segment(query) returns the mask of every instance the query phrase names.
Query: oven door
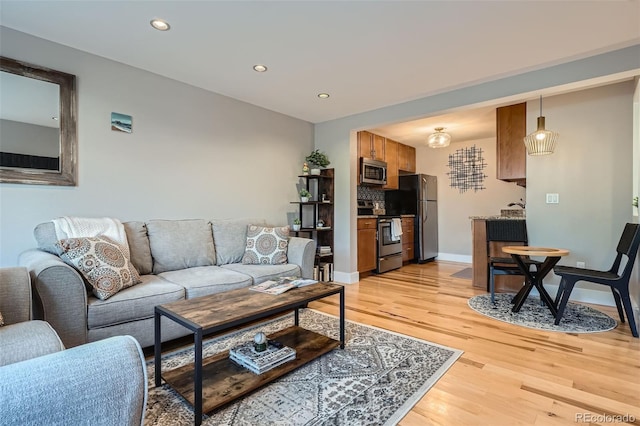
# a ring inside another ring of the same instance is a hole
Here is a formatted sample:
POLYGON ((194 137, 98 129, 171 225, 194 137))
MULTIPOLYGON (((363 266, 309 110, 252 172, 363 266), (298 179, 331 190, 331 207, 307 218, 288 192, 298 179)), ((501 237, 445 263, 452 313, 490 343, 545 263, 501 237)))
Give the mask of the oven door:
POLYGON ((391 219, 379 219, 378 224, 378 257, 383 257, 403 252, 402 251, 402 242, 400 237, 394 238, 391 231, 391 219))

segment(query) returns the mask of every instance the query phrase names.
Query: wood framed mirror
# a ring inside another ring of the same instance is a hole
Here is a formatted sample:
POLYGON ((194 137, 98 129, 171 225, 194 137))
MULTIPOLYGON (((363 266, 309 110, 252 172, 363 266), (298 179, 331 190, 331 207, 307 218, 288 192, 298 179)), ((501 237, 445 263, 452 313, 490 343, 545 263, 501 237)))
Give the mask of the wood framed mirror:
POLYGON ((62 72, 0 56, 0 156, 0 182, 7 183, 76 186, 77 150, 76 103, 75 75, 62 72))

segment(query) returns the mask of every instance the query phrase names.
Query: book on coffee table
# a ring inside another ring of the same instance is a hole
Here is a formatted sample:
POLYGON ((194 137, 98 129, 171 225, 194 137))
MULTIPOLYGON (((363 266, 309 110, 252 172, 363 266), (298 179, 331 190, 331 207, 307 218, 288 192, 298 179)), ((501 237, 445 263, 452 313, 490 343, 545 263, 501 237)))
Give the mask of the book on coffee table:
POLYGON ((253 342, 247 342, 229 350, 229 356, 231 360, 257 374, 261 374, 286 362, 295 359, 296 355, 296 351, 290 347, 284 346, 277 347, 269 343, 266 350, 260 352, 256 351, 253 342))
POLYGON ((309 279, 304 279, 297 277, 281 277, 274 280, 268 280, 248 288, 251 290, 274 295, 281 294, 293 288, 300 287, 317 283, 317 280, 309 279))

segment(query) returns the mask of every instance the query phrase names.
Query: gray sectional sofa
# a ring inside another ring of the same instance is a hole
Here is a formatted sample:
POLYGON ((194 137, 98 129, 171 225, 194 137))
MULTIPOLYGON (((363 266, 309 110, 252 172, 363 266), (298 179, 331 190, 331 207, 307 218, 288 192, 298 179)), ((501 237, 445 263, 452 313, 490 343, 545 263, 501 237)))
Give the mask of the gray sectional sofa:
MULTIPOLYGON (((39 248, 25 251, 19 257, 19 264, 28 268, 36 295, 35 315, 49 323, 56 331, 67 348, 117 335, 130 335, 136 338, 143 348, 154 344, 154 307, 161 304, 246 287, 280 276, 293 276, 312 277, 316 245, 312 239, 289 237, 287 253, 288 263, 273 265, 242 264, 245 249, 248 224, 264 224, 264 222, 249 219, 211 220, 190 220, 154 220, 146 222, 124 222, 124 226, 129 247, 131 261, 139 273, 142 282, 122 290, 105 300, 100 300, 89 291, 78 271, 61 260, 55 245, 57 239, 53 222, 40 223, 33 232, 39 248)), ((162 340, 166 341, 189 334, 185 328, 163 317, 162 340)))

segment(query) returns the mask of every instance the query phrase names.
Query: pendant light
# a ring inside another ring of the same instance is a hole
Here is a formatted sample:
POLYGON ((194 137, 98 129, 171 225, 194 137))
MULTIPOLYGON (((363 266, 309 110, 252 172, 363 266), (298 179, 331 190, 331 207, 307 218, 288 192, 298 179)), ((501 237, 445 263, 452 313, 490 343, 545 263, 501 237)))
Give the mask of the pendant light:
POLYGON ((537 119, 537 130, 524 138, 524 142, 528 155, 534 156, 552 154, 554 151, 559 134, 556 132, 550 131, 545 129, 545 118, 542 114, 542 96, 540 96, 540 115, 537 119))
POLYGON ((440 148, 449 146, 451 140, 451 136, 447 133, 443 132, 444 127, 436 127, 435 132, 428 137, 427 142, 427 146, 431 148, 440 148))

